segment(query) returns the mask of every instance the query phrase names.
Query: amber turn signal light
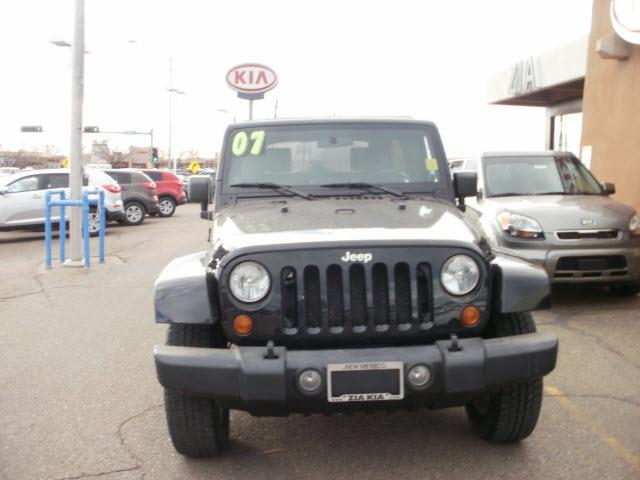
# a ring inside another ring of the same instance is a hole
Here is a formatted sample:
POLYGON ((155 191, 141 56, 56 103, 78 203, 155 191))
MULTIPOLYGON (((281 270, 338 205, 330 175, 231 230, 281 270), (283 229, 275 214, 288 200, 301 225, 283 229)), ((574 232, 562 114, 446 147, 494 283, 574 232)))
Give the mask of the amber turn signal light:
POLYGON ((237 334, 242 335, 246 335, 251 333, 253 326, 253 322, 250 316, 245 314, 241 314, 234 317, 233 322, 233 329, 237 334))
POLYGON ((463 324, 468 327, 472 327, 478 324, 481 318, 480 311, 477 306, 467 306, 463 308, 461 313, 460 318, 463 324))

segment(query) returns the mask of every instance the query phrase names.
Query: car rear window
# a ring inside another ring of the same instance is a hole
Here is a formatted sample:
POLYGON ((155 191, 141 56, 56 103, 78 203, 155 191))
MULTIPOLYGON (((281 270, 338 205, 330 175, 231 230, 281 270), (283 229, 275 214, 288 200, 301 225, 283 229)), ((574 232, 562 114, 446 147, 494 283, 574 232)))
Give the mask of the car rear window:
POLYGON ((118 182, 118 183, 123 184, 128 184, 132 183, 131 180, 131 175, 129 172, 125 172, 107 171, 106 173, 118 182))
POLYGON ((143 183, 152 182, 152 180, 149 176, 142 172, 131 172, 130 174, 131 178, 130 183, 143 183))
MULTIPOLYGON (((163 180, 163 172, 159 171, 145 171, 144 173, 149 176, 152 180, 156 181, 160 181, 163 180)), ((167 178, 168 181, 171 178, 167 178)))

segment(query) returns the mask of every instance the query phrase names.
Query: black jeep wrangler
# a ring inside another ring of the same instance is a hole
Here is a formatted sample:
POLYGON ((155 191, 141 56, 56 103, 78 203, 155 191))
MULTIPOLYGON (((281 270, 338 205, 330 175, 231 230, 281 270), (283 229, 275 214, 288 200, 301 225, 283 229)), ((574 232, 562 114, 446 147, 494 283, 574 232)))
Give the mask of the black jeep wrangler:
POLYGON ((476 194, 476 174, 460 172, 451 179, 439 133, 432 123, 410 120, 335 120, 257 121, 231 125, 227 130, 214 190, 207 176, 192 185, 191 198, 203 202, 202 218, 213 220, 210 250, 175 259, 163 270, 155 285, 156 322, 169 324, 167 345, 154 348, 158 379, 165 389, 167 424, 176 450, 188 456, 215 456, 228 444, 230 409, 244 410, 257 416, 282 416, 294 413, 330 413, 418 407, 438 408, 464 406, 473 430, 483 438, 508 443, 527 437, 536 425, 542 401, 542 378, 555 367, 558 341, 552 333, 537 333, 529 311, 549 305, 549 281, 543 269, 517 259, 494 254, 473 223, 464 217, 464 198, 476 194), (215 191, 213 212, 209 210, 211 191, 215 191))

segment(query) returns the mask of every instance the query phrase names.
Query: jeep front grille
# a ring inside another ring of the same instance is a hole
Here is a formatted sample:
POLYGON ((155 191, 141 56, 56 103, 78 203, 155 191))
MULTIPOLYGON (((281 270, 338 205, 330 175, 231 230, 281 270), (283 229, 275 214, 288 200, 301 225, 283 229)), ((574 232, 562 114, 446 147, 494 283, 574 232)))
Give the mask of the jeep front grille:
POLYGON ((338 334, 346 328, 356 331, 364 331, 369 328, 383 331, 391 325, 399 326, 431 322, 433 311, 431 269, 427 263, 417 263, 412 270, 408 263, 400 262, 389 267, 383 263, 368 265, 358 263, 346 266, 332 264, 325 268, 315 265, 306 265, 302 269, 289 266, 283 268, 280 275, 281 307, 285 334, 294 334, 304 331, 311 334, 327 330, 338 334))

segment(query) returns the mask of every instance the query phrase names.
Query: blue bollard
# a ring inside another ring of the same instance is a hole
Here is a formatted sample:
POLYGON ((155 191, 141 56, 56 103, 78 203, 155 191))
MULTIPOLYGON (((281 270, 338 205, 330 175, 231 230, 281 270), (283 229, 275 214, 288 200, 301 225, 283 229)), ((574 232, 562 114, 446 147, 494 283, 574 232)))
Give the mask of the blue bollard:
MULTIPOLYGON (((65 250, 66 238, 66 211, 64 203, 59 206, 60 213, 59 230, 59 261, 62 262, 64 261, 66 254, 65 250)), ((61 200, 66 200, 64 189, 60 194, 61 200)))
POLYGON ((83 247, 84 265, 86 269, 90 266, 90 244, 89 219, 90 207, 95 205, 99 213, 99 259, 100 263, 104 263, 105 259, 105 241, 106 217, 104 205, 104 193, 102 190, 90 191, 83 191, 81 201, 66 200, 64 189, 58 189, 56 190, 48 190, 45 194, 45 262, 47 268, 51 268, 51 250, 52 238, 51 215, 51 208, 57 206, 60 211, 60 218, 59 222, 60 230, 60 261, 64 263, 65 257, 66 219, 66 207, 80 207, 82 212, 83 247), (52 199, 53 195, 59 195, 59 200, 52 199), (90 198, 90 195, 97 195, 97 198, 90 198))

